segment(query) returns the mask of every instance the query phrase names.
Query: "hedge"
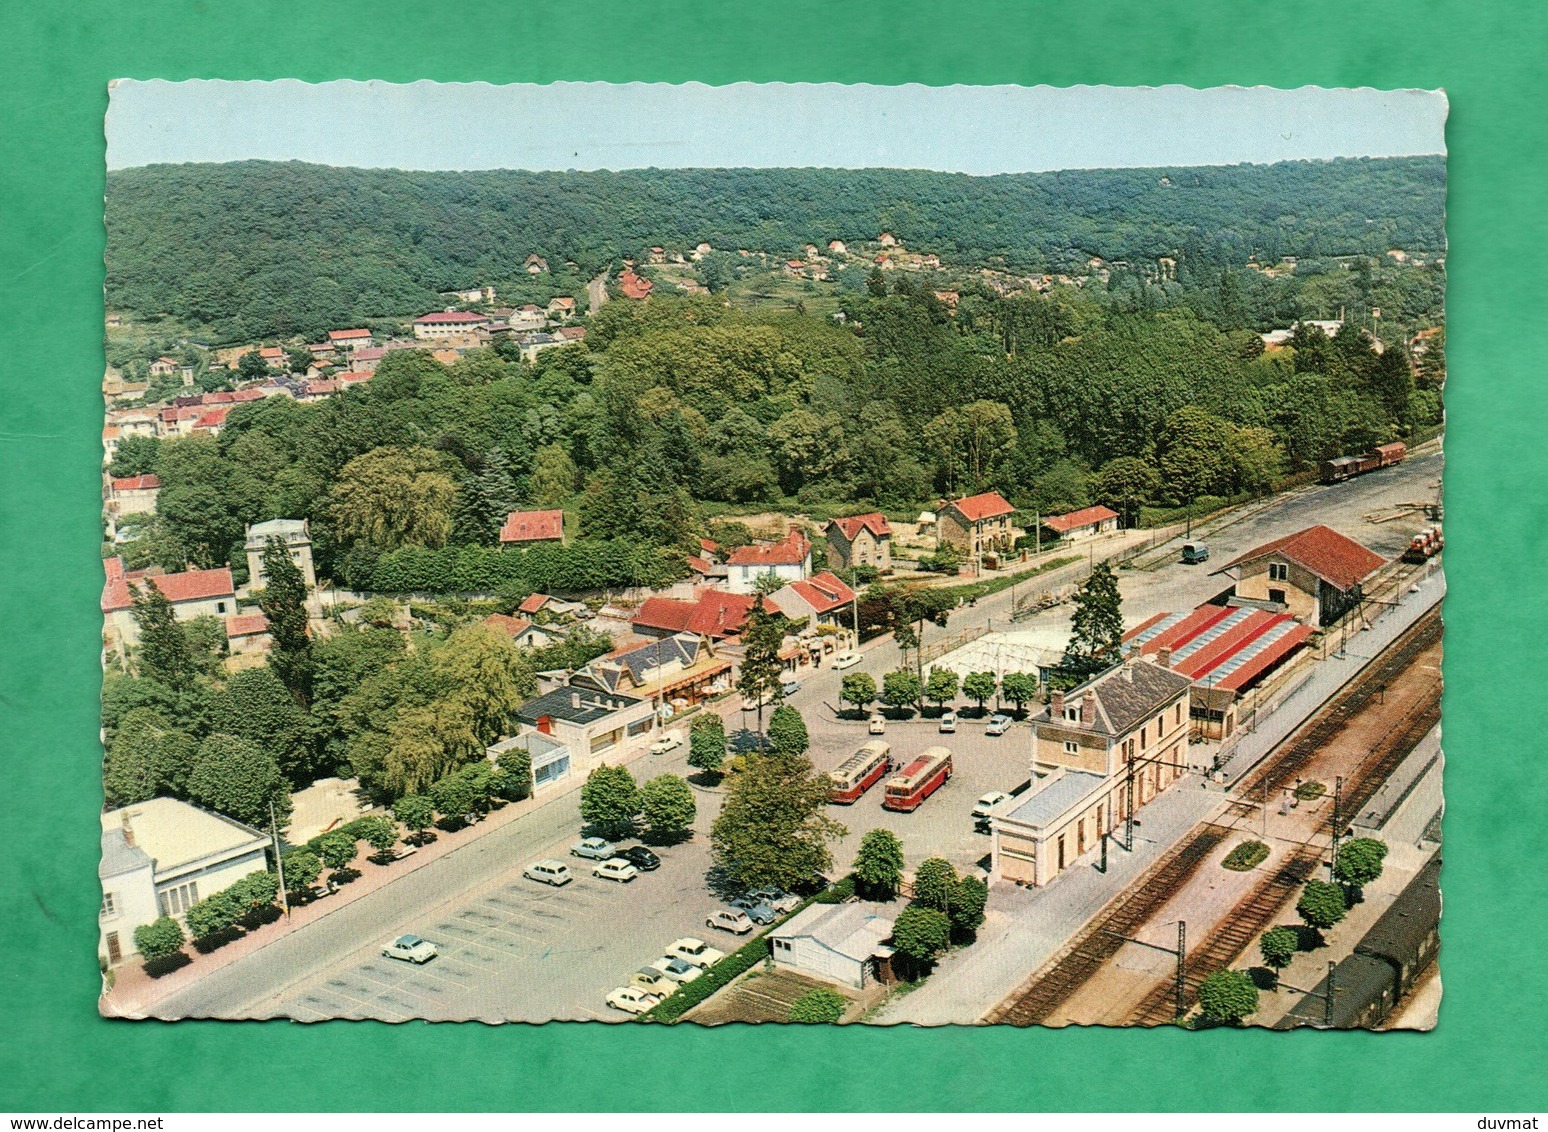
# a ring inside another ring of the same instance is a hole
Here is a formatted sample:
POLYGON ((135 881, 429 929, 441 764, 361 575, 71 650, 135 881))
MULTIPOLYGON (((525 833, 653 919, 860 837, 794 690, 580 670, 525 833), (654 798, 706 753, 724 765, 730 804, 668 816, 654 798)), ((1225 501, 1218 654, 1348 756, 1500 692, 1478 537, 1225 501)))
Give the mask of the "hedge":
POLYGON ((686 576, 688 567, 682 554, 643 543, 621 540, 581 541, 566 545, 550 544, 515 550, 478 546, 453 546, 438 548, 405 547, 380 556, 370 571, 368 590, 389 593, 428 593, 437 594, 523 592, 573 593, 631 586, 662 586, 686 576))
POLYGON ((1269 847, 1265 843, 1255 840, 1249 840, 1241 843, 1231 850, 1222 863, 1224 868, 1234 871, 1249 871, 1264 861, 1270 853, 1269 847))
POLYGON ((680 988, 639 1018, 643 1021, 673 1022, 763 960, 771 954, 771 945, 767 934, 761 934, 714 965, 700 977, 680 988))

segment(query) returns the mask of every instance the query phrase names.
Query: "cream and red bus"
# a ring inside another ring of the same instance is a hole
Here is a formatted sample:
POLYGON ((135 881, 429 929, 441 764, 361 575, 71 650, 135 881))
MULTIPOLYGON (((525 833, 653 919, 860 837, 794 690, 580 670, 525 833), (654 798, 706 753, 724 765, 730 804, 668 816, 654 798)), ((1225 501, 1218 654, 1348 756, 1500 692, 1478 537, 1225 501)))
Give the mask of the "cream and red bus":
POLYGON ((893 768, 889 744, 881 741, 868 741, 828 775, 831 784, 830 803, 851 804, 858 800, 866 791, 893 768))
POLYGON ((927 749, 909 763, 901 773, 886 782, 882 807, 892 810, 907 812, 915 809, 950 778, 953 772, 952 755, 948 748, 937 746, 927 749))

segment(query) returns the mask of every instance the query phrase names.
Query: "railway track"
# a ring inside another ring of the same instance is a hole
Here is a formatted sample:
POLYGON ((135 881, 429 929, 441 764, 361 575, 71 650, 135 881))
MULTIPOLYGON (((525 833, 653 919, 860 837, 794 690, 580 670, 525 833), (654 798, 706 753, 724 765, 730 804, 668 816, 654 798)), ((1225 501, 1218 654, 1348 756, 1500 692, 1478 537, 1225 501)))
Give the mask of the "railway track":
MULTIPOLYGON (((1197 1000, 1199 987, 1208 974, 1229 966, 1253 943, 1318 866, 1323 855, 1320 846, 1302 844, 1269 876, 1238 902, 1224 922, 1187 955, 1184 968, 1185 1006, 1190 1008, 1197 1000)), ((1122 1024, 1132 1026, 1153 1026, 1173 1022, 1176 1013, 1175 986, 1169 981, 1153 989, 1122 1024)))
POLYGON ((1116 953, 1124 941, 1108 933, 1132 935, 1199 867, 1211 852, 1232 833, 1228 827, 1206 824, 1196 828, 1194 835, 1168 852, 1111 906, 1081 932, 1071 945, 1038 972, 1017 992, 986 1016, 988 1022, 1024 1026, 1041 1025, 1116 953))
MULTIPOLYGON (((1167 854, 1078 935, 1073 943, 985 1017, 988 1022, 1027 1026, 1043 1024, 1117 953, 1125 936, 1131 936, 1196 871, 1212 850, 1234 832, 1228 827, 1207 822, 1167 854)), ((1351 721, 1441 638, 1443 628, 1438 608, 1420 618, 1307 725, 1289 739, 1284 750, 1265 767, 1252 773, 1236 788, 1244 799, 1271 788, 1303 769, 1351 721)), ((1195 1003, 1198 987, 1209 973, 1231 965, 1261 933, 1318 866, 1324 851, 1315 845, 1302 845, 1234 908, 1229 916, 1186 957, 1184 979, 1187 1006, 1195 1003)), ((1357 814, 1425 734, 1438 723, 1441 685, 1438 676, 1422 699, 1401 718, 1345 782, 1341 811, 1357 814)), ((1128 1025, 1156 1025, 1173 1021, 1175 988, 1169 980, 1148 994, 1127 1020, 1128 1025)))

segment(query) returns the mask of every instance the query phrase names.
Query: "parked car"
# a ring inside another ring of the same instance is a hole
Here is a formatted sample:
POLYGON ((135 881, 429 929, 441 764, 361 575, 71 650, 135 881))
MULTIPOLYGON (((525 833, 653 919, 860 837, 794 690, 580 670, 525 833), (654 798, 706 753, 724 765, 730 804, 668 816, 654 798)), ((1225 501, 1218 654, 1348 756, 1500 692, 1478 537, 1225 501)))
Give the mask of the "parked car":
POLYGON ((663 971, 653 966, 647 966, 639 969, 631 974, 629 985, 663 997, 672 993, 678 986, 663 971))
POLYGON ((422 964, 438 956, 438 951, 434 944, 415 935, 405 934, 384 944, 381 950, 382 956, 409 961, 417 965, 422 964))
POLYGON ((570 855, 583 858, 597 860, 606 860, 615 856, 616 852, 615 846, 610 842, 598 836, 584 839, 570 848, 570 855))
POLYGON ((832 662, 832 667, 836 670, 844 670, 861 663, 862 657, 858 651, 848 650, 837 655, 832 662))
POLYGON ((629 862, 642 872, 653 871, 661 866, 661 860, 653 851, 642 845, 622 849, 618 851, 617 856, 629 862))
POLYGON ((663 755, 683 745, 684 740, 682 732, 676 729, 672 729, 665 732, 657 739, 649 745, 649 752, 653 755, 663 755))
POLYGON ((798 692, 802 686, 799 680, 790 679, 783 682, 782 687, 782 692, 784 696, 788 698, 798 692))
POLYGON ((650 968, 674 984, 681 985, 692 981, 705 973, 703 968, 676 956, 666 956, 651 964, 650 968))
POLYGON ((567 865, 562 862, 551 859, 543 859, 529 864, 523 871, 524 877, 560 888, 574 879, 567 865))
POLYGON ((581 608, 577 609, 573 612, 573 616, 579 620, 588 620, 593 619, 597 616, 594 611, 587 607, 582 606, 581 608))
POLYGON ((597 865, 592 871, 593 876, 600 879, 606 879, 623 883, 632 882, 639 874, 639 870, 629 861, 620 857, 613 857, 597 865))
POLYGON ((876 715, 872 715, 869 720, 868 730, 869 734, 876 735, 884 734, 885 728, 885 720, 882 716, 876 715))
POLYGON ((1181 558, 1182 564, 1201 564, 1209 559, 1209 550, 1205 543, 1185 543, 1182 549, 1181 558))
POLYGON ((743 911, 735 908, 722 908, 714 911, 707 917, 705 922, 707 927, 740 935, 750 933, 755 927, 754 921, 743 911))
POLYGON ((948 711, 941 716, 939 720, 938 727, 939 732, 944 733, 954 733, 956 729, 957 717, 955 712, 948 711))
POLYGON ((608 1006, 636 1015, 643 1014, 661 1001, 661 996, 647 991, 637 986, 617 987, 606 996, 606 1002, 608 1006))
POLYGON ((703 941, 692 937, 685 937, 675 941, 665 949, 666 958, 677 958, 701 968, 707 968, 724 958, 724 953, 710 946, 703 941))
POLYGON ((985 731, 986 735, 997 736, 1005 734, 1012 722, 1011 717, 1001 714, 994 714, 989 719, 985 731))
POLYGON ((746 896, 750 899, 754 899, 774 909, 780 915, 791 911, 801 903, 800 898, 775 887, 765 887, 750 891, 746 896))
POLYGON ((991 791, 981 796, 971 811, 973 817, 980 819, 987 819, 990 810, 1011 797, 1009 793, 1002 791, 991 791))
POLYGON ((778 917, 778 913, 770 906, 748 895, 736 898, 730 901, 730 908, 744 912, 756 925, 765 926, 774 922, 778 917))

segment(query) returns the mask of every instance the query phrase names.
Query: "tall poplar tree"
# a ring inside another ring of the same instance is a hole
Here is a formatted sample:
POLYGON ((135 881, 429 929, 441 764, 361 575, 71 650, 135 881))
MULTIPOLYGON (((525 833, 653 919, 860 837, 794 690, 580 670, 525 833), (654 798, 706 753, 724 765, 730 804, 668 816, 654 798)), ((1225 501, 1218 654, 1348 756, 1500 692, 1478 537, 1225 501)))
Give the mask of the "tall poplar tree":
POLYGON ((736 687, 745 699, 756 702, 758 729, 761 737, 763 730, 763 706, 766 695, 779 696, 782 686, 783 667, 778 655, 782 637, 779 625, 779 616, 766 608, 764 596, 760 591, 755 597, 744 636, 744 654, 736 687))
POLYGON ((182 687, 193 674, 194 668, 191 652, 182 627, 177 621, 169 600, 153 582, 132 586, 132 614, 139 631, 139 665, 142 675, 176 688, 182 687))
POLYGON ((301 706, 310 704, 313 665, 310 640, 307 633, 307 585, 283 540, 272 536, 267 543, 263 558, 263 567, 267 582, 258 603, 268 621, 273 645, 268 664, 301 706))

